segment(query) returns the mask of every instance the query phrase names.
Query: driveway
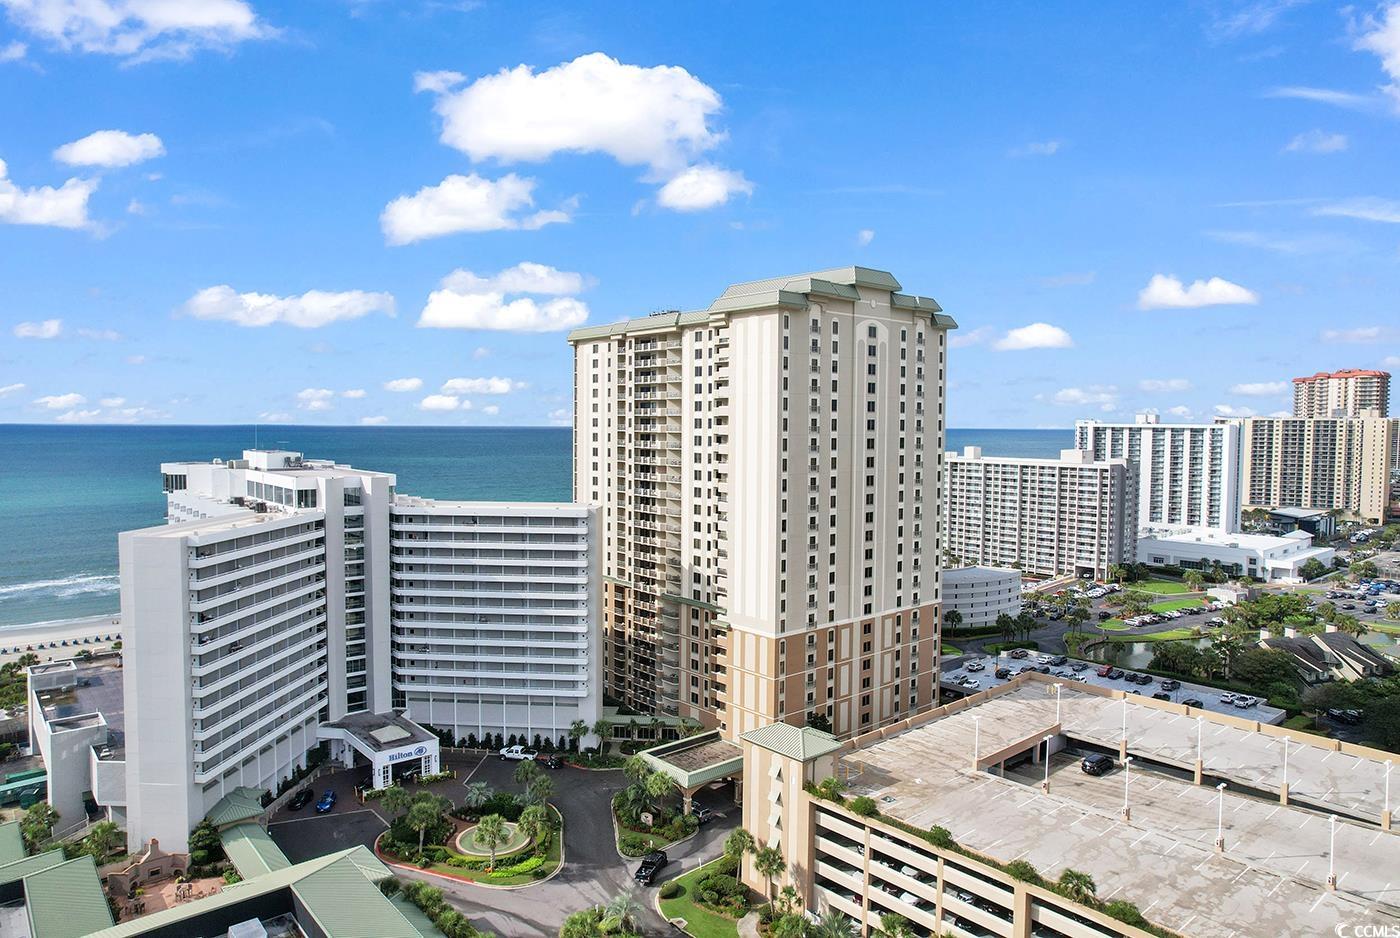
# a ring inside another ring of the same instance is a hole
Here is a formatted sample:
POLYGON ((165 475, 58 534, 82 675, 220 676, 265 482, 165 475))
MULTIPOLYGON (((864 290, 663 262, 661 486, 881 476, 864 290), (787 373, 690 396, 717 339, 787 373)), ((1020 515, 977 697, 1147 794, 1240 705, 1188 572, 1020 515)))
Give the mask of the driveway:
MULTIPOLYGON (((404 870, 394 870, 402 878, 418 878, 442 889, 448 902, 471 919, 474 926, 506 938, 554 935, 569 914, 609 900, 629 889, 643 910, 642 928, 646 935, 665 935, 670 929, 653 910, 651 888, 637 887, 630 878, 639 861, 621 859, 616 852, 610 805, 613 795, 627 784, 621 771, 589 771, 567 767, 549 772, 556 789, 551 801, 563 814, 565 862, 560 872, 548 881, 517 889, 494 889, 404 870)), ((368 845, 387 826, 372 802, 360 806, 351 791, 362 770, 350 770, 323 777, 316 782, 317 795, 326 788, 335 788, 340 798, 333 813, 317 817, 309 807, 295 814, 283 811, 271 819, 269 830, 274 840, 294 862, 362 843, 368 845)), ((667 850, 670 861, 658 882, 675 877, 719 855, 726 836, 740 823, 740 808, 732 803, 731 787, 698 793, 694 804, 714 809, 718 817, 689 840, 667 850)), ((483 781, 496 790, 519 792, 512 776, 517 764, 482 755, 462 756, 444 755, 444 766, 458 769, 458 780, 433 784, 432 789, 459 804, 465 783, 483 781)))

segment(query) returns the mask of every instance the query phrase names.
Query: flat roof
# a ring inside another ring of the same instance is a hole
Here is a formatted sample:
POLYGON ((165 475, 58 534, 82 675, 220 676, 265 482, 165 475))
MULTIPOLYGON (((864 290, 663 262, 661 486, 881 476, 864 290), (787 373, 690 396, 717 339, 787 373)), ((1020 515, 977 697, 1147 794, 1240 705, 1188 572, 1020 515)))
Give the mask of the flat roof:
MULTIPOLYGON (((1138 540, 1152 540, 1182 544, 1191 544, 1264 551, 1298 545, 1302 539, 1312 537, 1305 532, 1296 532, 1290 535, 1272 535, 1223 532, 1215 529, 1193 527, 1189 528, 1175 528, 1145 529, 1138 540)), ((1319 552, 1330 550, 1325 547, 1314 547, 1319 552)))
POLYGON ((107 726, 112 757, 119 758, 124 750, 124 712, 123 671, 116 662, 87 663, 74 659, 75 666, 73 670, 74 686, 69 689, 38 690, 36 694, 45 721, 52 726, 55 722, 92 714, 101 714, 107 726))
POLYGON ((370 749, 377 752, 394 750, 410 743, 421 743, 438 740, 436 736, 405 716, 396 712, 378 713, 363 712, 348 715, 337 721, 323 724, 322 728, 338 729, 346 731, 370 749))
POLYGON ((1012 568, 1001 568, 976 565, 961 567, 945 568, 940 571, 940 577, 945 582, 959 582, 967 580, 974 580, 993 577, 1006 578, 1014 577, 1019 580, 1022 575, 1022 571, 1012 568))
POLYGON ((1040 791, 1045 767, 1029 764, 1001 775, 973 769, 974 751, 983 757, 1053 731, 1057 716, 1056 696, 1045 683, 1032 681, 842 755, 850 793, 872 796, 882 813, 923 829, 943 825, 960 845, 1000 861, 1027 860, 1049 879, 1070 867, 1092 875, 1100 898, 1132 900, 1154 924, 1185 934, 1224 938, 1241 934, 1330 934, 1336 923, 1394 919, 1400 912, 1400 834, 1344 820, 1336 825, 1337 892, 1326 891, 1330 823, 1321 813, 1296 805, 1300 795, 1318 803, 1379 810, 1384 764, 1308 743, 1290 742, 1290 784, 1295 803, 1287 807, 1259 793, 1279 790, 1283 738, 1248 731, 1225 722, 1203 722, 1202 750, 1208 783, 1197 787, 1186 774, 1148 766, 1188 764, 1195 759, 1197 721, 1165 710, 1068 688, 1060 698, 1059 717, 1064 735, 1080 750, 1116 750, 1126 712, 1130 755, 1136 759, 1127 786, 1132 820, 1122 818, 1126 774, 1120 767, 1098 778, 1080 772, 1078 754, 1059 753, 1051 760, 1049 793, 1040 791), (1214 851, 1219 794, 1211 783, 1224 776, 1224 853, 1214 851))
POLYGON ((691 788, 727 777, 742 769, 742 749, 735 743, 722 739, 718 731, 709 731, 653 747, 641 753, 644 760, 654 768, 670 775, 684 788, 691 788))

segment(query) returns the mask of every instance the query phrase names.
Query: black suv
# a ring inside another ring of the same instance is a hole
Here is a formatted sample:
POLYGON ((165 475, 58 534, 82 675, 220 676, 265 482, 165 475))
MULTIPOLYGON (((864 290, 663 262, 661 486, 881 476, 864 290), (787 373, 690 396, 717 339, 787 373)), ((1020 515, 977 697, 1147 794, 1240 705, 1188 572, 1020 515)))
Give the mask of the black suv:
POLYGON ((1084 757, 1081 763, 1081 769, 1084 773, 1095 776, 1101 776, 1113 767, 1113 760, 1105 754, 1095 753, 1084 757))
POLYGON ((296 811, 303 809, 313 800, 313 792, 308 788, 304 788, 293 796, 287 806, 289 810, 296 811))
POLYGON ((658 872, 668 864, 668 857, 664 851, 655 851, 644 856, 641 863, 636 872, 634 878, 638 884, 645 886, 652 886, 658 872))

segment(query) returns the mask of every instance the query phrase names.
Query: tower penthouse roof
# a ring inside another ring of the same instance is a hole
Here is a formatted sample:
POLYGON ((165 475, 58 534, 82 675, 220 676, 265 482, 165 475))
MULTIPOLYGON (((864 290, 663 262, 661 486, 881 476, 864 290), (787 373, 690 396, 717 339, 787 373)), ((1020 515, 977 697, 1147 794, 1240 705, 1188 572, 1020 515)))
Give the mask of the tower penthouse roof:
POLYGON ((1384 371, 1363 369, 1344 369, 1336 372, 1319 372, 1310 376, 1296 377, 1292 379, 1294 383, 1304 383, 1335 378, 1374 377, 1389 378, 1390 374, 1384 371))

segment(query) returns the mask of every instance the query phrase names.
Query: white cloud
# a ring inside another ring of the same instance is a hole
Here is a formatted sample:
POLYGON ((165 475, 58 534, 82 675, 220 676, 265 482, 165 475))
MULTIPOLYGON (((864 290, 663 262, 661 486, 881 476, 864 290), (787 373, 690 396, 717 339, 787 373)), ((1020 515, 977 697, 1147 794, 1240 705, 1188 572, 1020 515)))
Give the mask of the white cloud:
POLYGON ((0 48, 0 63, 7 62, 15 62, 23 59, 27 52, 27 47, 24 43, 17 41, 13 41, 0 48))
POLYGON ((872 229, 861 229, 857 234, 857 244, 861 246, 867 246, 872 242, 875 236, 875 231, 872 229))
POLYGON ((424 410, 433 411, 449 411, 458 409, 462 403, 459 397, 455 395, 435 394, 424 397, 420 402, 419 407, 424 410))
POLYGON ((439 289, 431 293, 418 321, 418 327, 476 329, 527 332, 556 331, 580 326, 588 316, 588 306, 573 296, 588 285, 583 275, 525 261, 490 277, 482 277, 460 268, 444 278, 439 289), (549 300, 539 303, 529 295, 554 296, 549 300), (506 296, 528 294, 509 301, 506 296))
POLYGON ((1269 382, 1242 383, 1231 386, 1229 393, 1244 396, 1251 396, 1262 397, 1282 395, 1291 387, 1288 382, 1281 381, 1269 382))
POLYGON ((485 415, 490 416, 495 416, 499 414, 500 410, 499 405, 487 405, 481 408, 481 412, 485 415))
POLYGON ((446 70, 427 72, 417 72, 414 76, 414 92, 421 92, 427 91, 436 94, 442 94, 465 82, 466 76, 459 72, 446 70))
POLYGON ((570 221, 571 202, 562 208, 521 215, 520 210, 533 207, 535 180, 510 173, 495 181, 476 175, 450 175, 438 185, 424 187, 412 196, 401 196, 388 203, 380 217, 381 228, 388 244, 399 245, 460 232, 478 232, 514 229, 534 230, 549 224, 570 221))
POLYGON ((479 346, 474 349, 472 354, 474 359, 480 360, 491 356, 492 351, 489 347, 483 346, 479 346))
POLYGON ((1348 139, 1346 135, 1339 133, 1330 133, 1317 129, 1295 135, 1283 149, 1287 152, 1296 152, 1322 154, 1329 154, 1343 151, 1348 148, 1348 139))
POLYGON ((507 394, 513 391, 525 389, 528 385, 524 382, 502 377, 488 377, 484 378, 452 378, 445 382, 440 390, 445 393, 454 394, 479 394, 498 395, 507 394))
POLYGON ((109 408, 120 408, 126 403, 126 399, 122 397, 108 397, 100 400, 101 406, 109 408))
POLYGON ((1010 151, 1010 155, 1014 157, 1049 156, 1056 154, 1062 147, 1062 141, 1053 139, 1045 141, 1031 142, 1010 151))
POLYGON ((86 410, 71 410, 59 415, 54 418, 55 422, 64 423, 83 423, 96 422, 102 415, 102 411, 98 409, 88 409, 86 410))
POLYGON ((298 407, 311 411, 324 411, 332 408, 332 398, 336 395, 333 390, 322 388, 307 388, 297 392, 298 407))
POLYGON ((44 396, 34 400, 33 404, 52 410, 65 410, 85 404, 87 400, 84 395, 74 392, 64 394, 44 396))
POLYGON ((13 327, 13 333, 17 338, 50 339, 58 337, 62 332, 62 319, 49 319, 39 322, 22 322, 13 327))
POLYGON ((750 195, 754 187, 742 173, 707 164, 700 164, 683 170, 667 182, 659 191, 656 201, 663 207, 678 211, 696 211, 714 208, 727 202, 731 196, 738 194, 750 195))
POLYGON ((1171 415, 1183 418, 1189 417, 1192 413, 1191 408, 1183 405, 1179 405, 1168 408, 1167 413, 1171 415))
POLYGON ((362 389, 348 389, 341 392, 341 396, 348 399, 361 399, 367 396, 366 390, 362 389))
POLYGON ((648 166, 669 176, 723 139, 723 134, 709 129, 708 120, 722 109, 720 94, 677 66, 640 67, 621 63, 603 53, 592 53, 537 73, 525 64, 482 77, 454 92, 439 91, 435 109, 442 119, 441 142, 467 154, 475 161, 542 162, 560 152, 605 153, 622 164, 648 166))
POLYGON ((377 312, 394 315, 394 299, 389 293, 358 291, 332 292, 312 290, 298 296, 283 297, 257 293, 236 293, 228 284, 202 289, 184 304, 183 311, 194 318, 205 320, 229 321, 243 327, 261 327, 277 323, 282 323, 300 328, 317 328, 336 321, 356 319, 377 312))
POLYGON ((1353 110, 1364 110, 1372 108, 1376 102, 1370 96, 1332 89, 1302 86, 1278 87, 1265 94, 1266 97, 1300 99, 1353 110))
POLYGON ((1246 288, 1218 277, 1192 282, 1189 287, 1176 277, 1156 274, 1139 294, 1137 305, 1140 310, 1175 308, 1197 308, 1216 305, 1258 304, 1258 296, 1246 288))
POLYGON ((96 341, 120 341, 123 337, 121 333, 112 329, 101 329, 86 327, 76 329, 76 334, 80 337, 96 341))
POLYGON ((994 343, 994 348, 1000 351, 1048 348, 1071 348, 1074 344, 1069 333, 1062 328, 1046 323, 1038 322, 1025 326, 1012 329, 994 343))
POLYGON ((1383 223, 1400 224, 1400 201, 1371 197, 1357 197, 1324 204, 1312 209, 1312 214, 1318 216, 1343 217, 1383 223))
POLYGON ((422 388, 423 382, 421 378, 415 377, 392 379, 383 384, 384 389, 393 392, 407 392, 416 391, 422 388))
POLYGON ((948 339, 948 347, 953 348, 959 348, 973 346, 987 341, 995 333, 991 326, 982 326, 975 329, 964 331, 959 330, 951 333, 948 339))
POLYGON ((1368 30, 1357 38, 1355 45, 1356 49, 1373 53, 1380 58, 1383 71, 1389 76, 1390 82, 1381 89, 1390 96, 1395 107, 1400 111, 1400 2, 1392 2, 1386 5, 1380 19, 1370 15, 1363 21, 1368 30))
POLYGON ((23 383, 14 383, 4 386, 0 386, 0 397, 1 397, 24 390, 27 386, 23 383))
POLYGON ((130 365, 137 366, 146 364, 149 360, 147 356, 142 354, 136 354, 125 357, 125 362, 130 365))
POLYGON ((1322 341, 1330 343, 1346 343, 1351 344, 1370 343, 1380 340, 1383 334, 1383 327, 1375 326, 1344 329, 1326 329, 1321 334, 1322 341))
POLYGON ((1092 385, 1085 388, 1070 387, 1061 389, 1055 392, 1051 399, 1057 405, 1085 407, 1094 405, 1104 411, 1111 411, 1116 407, 1118 399, 1118 388, 1112 385, 1092 385))
POLYGON ((1257 412, 1251 408, 1247 407, 1239 407, 1227 404, 1216 404, 1213 409, 1215 413, 1220 416, 1241 418, 1255 416, 1257 412))
POLYGON ((128 214, 139 216, 145 215, 148 211, 148 207, 138 199, 134 198, 129 200, 126 210, 128 214))
POLYGON ((63 50, 116 55, 134 62, 161 59, 185 59, 201 48, 227 49, 244 40, 273 37, 277 32, 258 19, 252 8, 243 0, 37 0, 0 0, 14 23, 63 50))
POLYGON ((359 421, 360 425, 369 426, 385 425, 389 422, 387 416, 377 415, 375 416, 369 416, 361 417, 359 421))
POLYGON ((166 151, 160 138, 154 134, 146 133, 135 135, 119 130, 100 130, 78 140, 58 147, 53 153, 53 157, 60 162, 71 166, 125 167, 164 155, 166 151))
POLYGON ((1192 386, 1188 379, 1180 378, 1171 378, 1167 379, 1144 379, 1138 382, 1139 389, 1146 392, 1177 392, 1190 390, 1192 386))
POLYGON ((258 416, 259 421, 270 423, 282 423, 289 422, 292 418, 290 414, 279 412, 263 412, 258 416))
POLYGON ((548 416, 551 424, 558 426, 568 426, 572 425, 573 413, 570 409, 560 408, 550 412, 548 416))
POLYGON ((1206 236, 1221 242, 1259 248, 1285 254, 1295 255, 1341 252, 1353 252, 1361 249, 1361 245, 1353 239, 1329 233, 1320 233, 1289 235, 1278 235, 1254 231, 1222 230, 1205 231, 1206 236))
POLYGON ((89 227, 91 223, 87 215, 88 200, 98 186, 98 181, 71 178, 58 188, 47 186, 25 189, 17 186, 8 178, 7 164, 0 159, 0 223, 80 229, 89 227))
MULTIPOLYGON (((1382 359, 1382 366, 1390 368, 1400 368, 1400 356, 1391 355, 1382 359)), ((3 389, 0 389, 0 394, 4 393, 3 389)), ((17 387, 23 387, 21 385, 17 387)))

